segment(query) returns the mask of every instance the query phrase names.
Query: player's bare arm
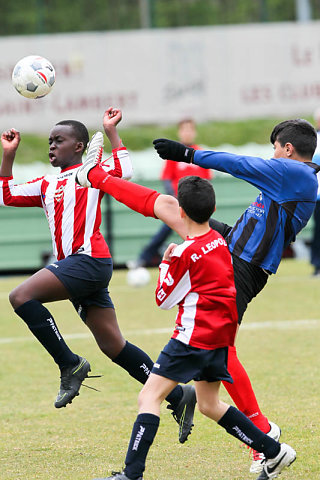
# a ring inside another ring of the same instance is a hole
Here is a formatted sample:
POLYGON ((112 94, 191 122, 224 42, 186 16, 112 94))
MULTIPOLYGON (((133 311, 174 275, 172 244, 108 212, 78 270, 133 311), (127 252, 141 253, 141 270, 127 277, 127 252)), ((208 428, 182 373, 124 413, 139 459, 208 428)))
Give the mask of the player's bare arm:
POLYGON ((119 108, 110 107, 104 112, 103 123, 104 130, 110 142, 112 149, 115 149, 123 146, 119 135, 116 128, 118 124, 122 118, 122 112, 119 108))
POLYGON ((2 161, 0 169, 0 176, 7 177, 12 176, 12 167, 15 157, 16 152, 20 142, 20 133, 13 128, 3 132, 1 136, 1 142, 3 150, 3 154, 2 161))
POLYGON ((179 235, 182 239, 186 238, 187 233, 185 225, 180 216, 179 209, 179 205, 177 199, 170 195, 161 194, 156 198, 154 206, 154 213, 157 218, 161 220, 165 223, 179 235))

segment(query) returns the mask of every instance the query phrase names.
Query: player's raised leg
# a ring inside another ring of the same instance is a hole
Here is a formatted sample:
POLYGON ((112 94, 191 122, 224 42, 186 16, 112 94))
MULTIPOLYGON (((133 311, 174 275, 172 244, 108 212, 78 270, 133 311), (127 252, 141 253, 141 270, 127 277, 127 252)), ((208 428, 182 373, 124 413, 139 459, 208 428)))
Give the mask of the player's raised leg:
POLYGON ((80 386, 90 370, 90 363, 85 359, 72 352, 65 342, 57 326, 53 317, 43 303, 51 302, 59 300, 64 300, 69 298, 69 293, 59 279, 51 272, 47 269, 43 269, 38 272, 26 280, 12 291, 9 296, 10 301, 17 315, 24 320, 30 330, 55 361, 59 367, 61 375, 61 380, 60 387, 55 404, 56 408, 64 407, 69 403, 71 403, 74 397, 79 394, 80 386))

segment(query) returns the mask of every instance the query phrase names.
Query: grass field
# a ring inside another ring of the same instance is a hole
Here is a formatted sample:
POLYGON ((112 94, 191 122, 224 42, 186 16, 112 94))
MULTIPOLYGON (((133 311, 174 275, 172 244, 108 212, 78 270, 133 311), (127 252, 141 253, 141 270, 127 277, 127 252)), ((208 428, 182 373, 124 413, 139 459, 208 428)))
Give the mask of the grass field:
MULTIPOLYGON (((83 388, 79 397, 65 409, 57 410, 52 406, 60 383, 58 370, 47 354, 33 338, 24 324, 12 311, 7 298, 7 293, 23 279, 16 277, 1 277, 0 282, 0 343, 1 359, 0 382, 0 480, 90 480, 122 467, 132 425, 136 415, 137 396, 140 386, 123 371, 104 357, 68 302, 52 304, 50 309, 72 349, 90 360, 93 372, 104 374, 101 379, 88 380, 87 384, 99 388, 101 393, 83 388)), ((282 474, 282 479, 308 480, 320 478, 319 438, 319 403, 320 393, 319 370, 320 321, 319 300, 320 279, 311 278, 311 267, 303 261, 286 260, 282 262, 278 275, 272 278, 262 294, 250 305, 237 341, 239 356, 247 368, 263 411, 282 428, 282 440, 292 445, 297 451, 297 460, 290 469, 282 474)), ((196 412, 194 431, 186 444, 182 445, 177 442, 177 426, 163 405, 161 425, 147 463, 146 480, 235 480, 257 478, 247 472, 250 464, 248 450, 214 423, 196 412)), ((143 348, 155 359, 168 338, 173 326, 174 311, 164 312, 157 308, 154 301, 154 285, 157 272, 152 270, 152 284, 138 290, 127 286, 125 280, 126 271, 115 271, 110 289, 121 328, 127 339, 143 348)), ((223 388, 220 396, 226 401, 230 400, 223 388)))

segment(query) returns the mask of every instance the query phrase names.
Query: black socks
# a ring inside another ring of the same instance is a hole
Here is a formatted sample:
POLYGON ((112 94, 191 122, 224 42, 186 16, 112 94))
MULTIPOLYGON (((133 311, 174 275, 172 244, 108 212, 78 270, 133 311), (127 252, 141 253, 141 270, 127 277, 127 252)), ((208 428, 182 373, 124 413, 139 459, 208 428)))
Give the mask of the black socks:
POLYGON ((18 307, 15 311, 16 314, 23 319, 33 334, 39 341, 51 356, 61 369, 68 366, 77 365, 79 361, 78 356, 71 351, 63 339, 53 318, 48 310, 37 300, 31 300, 18 307))
POLYGON ((152 444, 158 429, 160 421, 159 417, 155 415, 147 413, 143 413, 138 415, 133 427, 130 442, 129 444, 125 462, 125 473, 130 479, 134 480, 141 477, 145 469, 145 463, 147 455, 152 444))
MULTIPOLYGON (((151 370, 153 366, 153 362, 149 356, 146 353, 136 346, 127 341, 125 346, 119 354, 113 361, 115 363, 125 369, 130 375, 141 383, 145 384, 150 374, 151 370)), ((182 389, 180 385, 177 385, 170 393, 166 399, 170 404, 174 407, 179 403, 182 397, 183 393, 182 389)))
POLYGON ((266 458, 274 458, 279 453, 280 449, 279 443, 264 433, 259 429, 241 412, 231 405, 228 410, 218 422, 227 432, 240 440, 253 449, 264 454, 266 458))

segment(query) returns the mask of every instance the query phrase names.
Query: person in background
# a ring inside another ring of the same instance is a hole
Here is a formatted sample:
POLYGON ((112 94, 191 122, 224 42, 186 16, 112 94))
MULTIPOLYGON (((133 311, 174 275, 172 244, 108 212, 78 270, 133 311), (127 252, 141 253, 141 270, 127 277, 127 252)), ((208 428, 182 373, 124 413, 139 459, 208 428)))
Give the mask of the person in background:
MULTIPOLYGON (((178 181, 182 178, 191 175, 195 175, 210 180, 213 176, 211 170, 205 169, 194 165, 182 164, 167 159, 164 163, 161 174, 161 179, 164 186, 165 193, 169 195, 177 196, 178 181)), ((139 258, 135 261, 128 262, 128 268, 152 266, 158 265, 161 259, 161 250, 168 238, 171 234, 172 230, 167 224, 163 223, 159 229, 140 253, 139 258)), ((195 144, 196 133, 196 125, 193 119, 187 118, 182 120, 178 124, 178 139, 184 144, 196 149, 200 149, 199 145, 195 144)))

